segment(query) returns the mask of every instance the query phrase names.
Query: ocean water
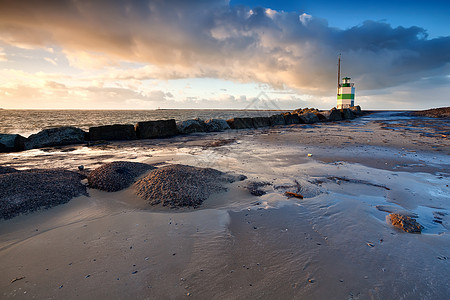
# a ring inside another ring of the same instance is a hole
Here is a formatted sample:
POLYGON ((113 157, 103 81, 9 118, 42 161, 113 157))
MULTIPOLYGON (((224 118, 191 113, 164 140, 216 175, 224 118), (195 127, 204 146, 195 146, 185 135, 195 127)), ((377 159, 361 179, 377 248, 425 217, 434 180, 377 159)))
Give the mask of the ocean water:
POLYGON ((20 134, 27 137, 44 129, 65 126, 74 126, 88 131, 89 127, 117 124, 134 124, 138 122, 145 121, 169 119, 173 119, 180 121, 197 118, 206 120, 211 118, 224 119, 228 119, 234 117, 247 117, 268 116, 281 112, 279 111, 257 110, 184 110, 171 109, 169 110, 0 110, 0 134, 20 134))

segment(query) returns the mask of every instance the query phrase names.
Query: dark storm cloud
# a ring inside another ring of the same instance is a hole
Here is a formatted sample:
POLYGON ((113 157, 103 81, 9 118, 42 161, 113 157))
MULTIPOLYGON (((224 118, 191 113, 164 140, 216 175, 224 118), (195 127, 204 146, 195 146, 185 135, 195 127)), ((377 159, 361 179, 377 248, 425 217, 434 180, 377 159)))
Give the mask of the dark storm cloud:
POLYGON ((102 53, 110 60, 146 63, 152 66, 151 71, 136 75, 139 79, 152 78, 213 77, 245 82, 262 82, 278 87, 287 86, 319 93, 333 86, 335 79, 337 54, 342 53, 344 74, 349 75, 360 82, 360 88, 371 89, 390 87, 415 81, 423 77, 444 77, 448 75, 448 64, 450 60, 450 37, 428 39, 425 29, 417 27, 391 27, 388 23, 369 21, 345 30, 329 27, 326 20, 290 12, 279 12, 259 7, 230 6, 227 1, 209 1, 205 0, 189 1, 69 1, 14 1, 0 1, 0 39, 11 45, 51 46, 59 45, 68 56, 82 61, 81 57, 90 53, 102 53))

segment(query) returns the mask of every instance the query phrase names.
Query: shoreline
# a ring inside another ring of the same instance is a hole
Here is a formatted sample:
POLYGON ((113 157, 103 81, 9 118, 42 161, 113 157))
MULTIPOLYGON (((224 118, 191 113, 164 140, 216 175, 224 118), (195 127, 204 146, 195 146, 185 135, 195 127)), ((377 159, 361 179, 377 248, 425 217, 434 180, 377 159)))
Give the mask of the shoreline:
MULTIPOLYGON (((0 292, 5 297, 93 297, 182 298, 189 296, 200 298, 239 299, 245 297, 271 298, 278 296, 289 298, 387 298, 391 297, 444 298, 450 293, 445 281, 450 275, 446 266, 450 258, 450 207, 447 200, 449 195, 450 139, 404 129, 403 124, 390 124, 398 129, 384 129, 378 119, 392 120, 390 116, 381 113, 338 123, 322 123, 192 134, 164 139, 124 141, 89 147, 82 145, 0 154, 0 164, 18 169, 56 167, 74 170, 82 164, 87 172, 105 163, 120 160, 146 163, 151 165, 178 164, 210 168, 247 176, 248 180, 231 184, 226 192, 214 194, 198 208, 169 209, 149 206, 134 195, 133 187, 114 193, 88 189, 89 197, 74 198, 66 204, 7 220, 0 220, 0 256, 4 269, 0 277, 0 292), (402 211, 418 215, 417 221, 426 227, 421 234, 410 234, 397 230, 386 222, 387 211, 402 211), (247 181, 270 182, 262 189, 267 193, 259 197, 251 195, 245 187, 247 181), (288 198, 284 196, 285 186, 294 186, 298 183, 305 199, 288 198), (9 282, 23 276, 21 280, 9 282)), ((423 132, 433 130, 424 126, 423 132)))

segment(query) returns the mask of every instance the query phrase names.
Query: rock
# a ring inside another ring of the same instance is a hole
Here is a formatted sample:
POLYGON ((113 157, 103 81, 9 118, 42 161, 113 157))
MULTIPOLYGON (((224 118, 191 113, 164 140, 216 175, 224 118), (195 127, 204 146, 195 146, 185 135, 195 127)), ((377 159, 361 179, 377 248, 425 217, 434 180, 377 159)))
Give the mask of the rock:
POLYGON ((340 110, 343 121, 344 120, 354 119, 355 117, 355 116, 351 110, 347 108, 346 109, 342 109, 340 110))
POLYGON ((293 197, 301 199, 303 199, 303 195, 296 193, 287 191, 286 190, 285 195, 289 197, 293 197))
POLYGON ((108 141, 109 140, 132 140, 137 139, 136 133, 133 125, 127 124, 116 124, 112 125, 108 125, 89 128, 89 138, 91 141, 104 140, 108 141))
POLYGON ((234 118, 227 120, 227 122, 231 129, 243 129, 254 128, 253 122, 252 118, 234 118))
POLYGON ((205 123, 202 120, 198 119, 190 119, 192 120, 181 121, 176 123, 177 128, 178 132, 182 133, 183 134, 188 134, 198 132, 206 132, 207 130, 205 123))
POLYGON ((364 114, 362 111, 360 106, 358 104, 357 106, 353 106, 349 108, 352 112, 355 115, 360 116, 364 114))
POLYGON ((25 148, 26 150, 30 149, 47 147, 67 145, 74 144, 83 143, 85 140, 85 132, 79 128, 73 127, 59 127, 57 128, 45 129, 36 134, 29 136, 25 143, 25 148))
POLYGON ((135 128, 138 138, 142 139, 163 138, 173 136, 178 134, 178 132, 176 124, 175 119, 171 119, 167 120, 162 120, 142 122, 138 122, 135 126, 135 128))
POLYGON ((270 118, 268 117, 256 117, 252 118, 253 121, 253 125, 255 128, 266 127, 270 126, 270 118))
POLYGON ((416 111, 411 113, 412 115, 429 117, 438 118, 450 118, 450 107, 442 107, 440 108, 435 108, 427 110, 420 111, 416 111))
POLYGON ((327 121, 327 119, 321 112, 317 112, 314 114, 318 117, 319 121, 320 122, 327 121))
POLYGON ((286 114, 283 114, 285 120, 285 124, 288 125, 294 124, 298 124, 300 123, 300 119, 298 115, 296 114, 284 113, 286 114))
POLYGON ((421 233, 423 226, 421 225, 413 218, 399 214, 392 213, 388 215, 388 220, 392 225, 405 231, 405 232, 412 233, 421 233))
POLYGON ((205 125, 208 132, 217 132, 226 130, 230 129, 230 127, 227 122, 226 120, 220 119, 210 119, 205 121, 205 125))
POLYGON ((83 195, 87 195, 86 187, 81 183, 82 175, 72 171, 57 169, 49 170, 29 170, 13 172, 0 175, 0 218, 9 219, 21 213, 31 212, 43 208, 48 208, 68 202, 73 198, 83 195))
POLYGON ((333 122, 336 121, 340 121, 342 120, 342 116, 340 112, 341 111, 339 111, 335 109, 331 109, 333 110, 322 112, 321 114, 326 117, 326 120, 329 121, 333 122))
POLYGON ((272 115, 270 118, 270 125, 272 126, 281 125, 285 125, 285 117, 284 119, 283 115, 272 115))
POLYGON ((95 169, 89 174, 88 179, 89 187, 92 188, 102 190, 109 192, 115 192, 128 187, 136 180, 134 179, 149 170, 156 169, 153 166, 142 163, 119 161, 109 163, 105 164, 95 169))
POLYGON ((266 186, 271 185, 271 183, 267 182, 266 182, 251 181, 247 183, 245 187, 253 196, 257 196, 259 197, 267 193, 265 192, 262 188, 266 186))
POLYGON ((0 153, 3 152, 12 152, 23 151, 25 148, 25 144, 26 138, 18 134, 0 134, 0 153))
POLYGON ((306 124, 310 124, 319 122, 319 119, 314 113, 310 112, 306 112, 306 113, 299 114, 299 118, 306 124))
POLYGON ((134 184, 137 195, 146 200, 152 205, 158 205, 167 206, 172 208, 189 206, 194 207, 200 206, 211 194, 226 191, 225 185, 239 179, 237 176, 228 175, 217 170, 209 168, 201 168, 183 165, 170 165, 165 167, 159 168, 151 172, 146 176, 134 184))

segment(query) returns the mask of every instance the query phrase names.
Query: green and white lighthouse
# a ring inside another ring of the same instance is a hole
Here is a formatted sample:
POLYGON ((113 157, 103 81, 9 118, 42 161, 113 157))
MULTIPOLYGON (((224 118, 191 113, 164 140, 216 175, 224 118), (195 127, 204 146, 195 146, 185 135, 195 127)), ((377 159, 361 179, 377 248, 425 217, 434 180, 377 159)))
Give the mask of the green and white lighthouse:
POLYGON ((354 106, 355 92, 354 83, 351 83, 350 80, 352 78, 346 77, 342 78, 342 83, 340 83, 340 57, 339 55, 338 64, 338 76, 337 105, 337 109, 349 108, 350 107, 354 106))

